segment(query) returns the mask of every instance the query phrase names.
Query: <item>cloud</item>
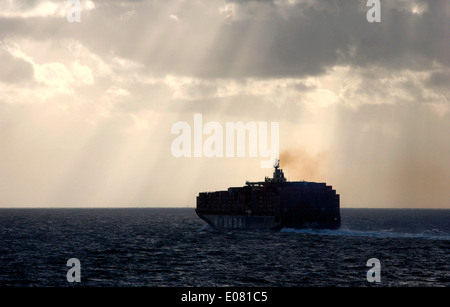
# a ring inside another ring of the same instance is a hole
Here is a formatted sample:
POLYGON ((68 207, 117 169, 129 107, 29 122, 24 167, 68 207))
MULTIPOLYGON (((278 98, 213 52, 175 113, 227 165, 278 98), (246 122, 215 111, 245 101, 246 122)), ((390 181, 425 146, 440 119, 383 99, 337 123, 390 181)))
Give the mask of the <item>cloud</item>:
POLYGON ((107 94, 116 97, 127 96, 131 94, 126 90, 122 88, 120 88, 116 86, 109 87, 106 91, 107 94))
POLYGON ((91 69, 88 67, 75 62, 68 65, 58 62, 52 62, 50 63, 38 64, 34 63, 35 69, 35 77, 37 82, 43 84, 57 92, 66 93, 72 93, 74 87, 84 84, 93 84, 93 79, 91 69))
POLYGON ((169 15, 169 19, 170 19, 176 22, 180 22, 180 21, 177 15, 171 14, 169 15))
MULTIPOLYGON (((3 91, 3 101, 11 103, 41 103, 59 95, 64 95, 73 94, 76 88, 81 86, 90 85, 94 83, 93 73, 90 67, 77 61, 67 61, 61 58, 59 63, 51 60, 48 62, 41 62, 20 47, 18 43, 8 40, 3 43, 3 47, 0 56, 6 57, 5 68, 0 76, 2 81, 7 82, 4 84, 0 83, 0 87, 3 91), (19 83, 28 81, 26 87, 19 83)), ((32 46, 36 47, 35 43, 31 43, 32 46)), ((42 46, 39 42, 36 46, 42 46)))
POLYGON ((131 10, 127 11, 119 15, 119 20, 124 21, 128 20, 132 18, 137 15, 137 12, 134 10, 131 10))
POLYGON ((440 88, 444 90, 446 89, 449 90, 450 70, 450 69, 448 70, 443 70, 432 72, 428 78, 426 80, 426 84, 432 87, 440 88))
POLYGON ((431 193, 430 206, 446 207, 449 168, 450 142, 447 135, 450 112, 448 23, 449 2, 445 0, 382 1, 381 23, 367 23, 365 1, 298 0, 232 1, 215 0, 181 1, 108 0, 84 1, 80 23, 70 23, 64 18, 66 1, 2 1, 0 12, 0 153, 2 157, 0 179, 0 205, 49 204, 74 205, 193 205, 196 193, 206 188, 219 189, 242 183, 244 179, 258 180, 268 175, 259 169, 260 159, 216 159, 180 160, 170 156, 171 125, 179 120, 191 121, 194 112, 201 112, 205 121, 280 121, 280 152, 290 153, 292 177, 327 181, 338 189, 344 206, 422 206, 427 195, 431 193), (177 195, 168 194, 167 183, 181 187, 177 195))
MULTIPOLYGON (((0 5, 0 17, 7 18, 40 18, 59 17, 57 18, 65 17, 70 4, 74 5, 78 2, 74 1, 71 4, 67 1, 42 1, 38 0, 28 1, 18 0, 20 1, 3 1, 0 5)), ((94 2, 88 0, 86 1, 79 1, 81 11, 85 12, 96 8, 94 2)))
POLYGON ((147 70, 159 75, 172 74, 194 76, 202 78, 264 78, 316 76, 324 73, 333 66, 357 65, 363 67, 374 65, 395 69, 409 68, 421 71, 433 63, 449 67, 448 46, 443 45, 443 39, 448 32, 446 13, 449 4, 446 0, 422 1, 401 1, 397 4, 386 3, 382 5, 383 21, 379 24, 370 24, 365 18, 367 8, 362 1, 345 1, 338 4, 333 1, 236 1, 224 3, 217 0, 204 2, 186 2, 166 1, 162 3, 138 1, 112 2, 99 2, 96 9, 84 13, 82 22, 75 26, 62 20, 46 21, 31 28, 25 20, 9 19, 1 21, 3 29, 12 29, 25 36, 43 36, 58 38, 72 37, 97 54, 112 52, 125 59, 131 59, 144 65, 147 70), (119 16, 133 18, 133 22, 113 24, 109 21, 119 16), (179 20, 180 12, 183 16, 183 27, 175 27, 179 20), (92 39, 107 36, 108 40, 92 39), (203 15, 199 18, 197 11, 201 9, 203 15))
POLYGON ((19 57, 15 56, 6 50, 0 44, 0 63, 2 63, 2 66, 0 70, 0 82, 13 83, 21 83, 27 81, 33 80, 34 71, 33 67, 30 63, 23 59, 19 57))

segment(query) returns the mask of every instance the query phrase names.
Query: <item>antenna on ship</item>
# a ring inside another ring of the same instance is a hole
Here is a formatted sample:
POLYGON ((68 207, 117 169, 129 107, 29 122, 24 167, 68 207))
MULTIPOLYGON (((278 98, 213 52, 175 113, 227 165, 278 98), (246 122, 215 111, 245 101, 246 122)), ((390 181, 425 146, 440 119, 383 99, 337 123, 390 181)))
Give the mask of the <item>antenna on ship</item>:
POLYGON ((276 159, 274 164, 274 168, 277 170, 279 168, 279 164, 280 160, 278 159, 276 159))
POLYGON ((284 174, 282 170, 283 169, 279 169, 279 164, 280 160, 278 159, 275 160, 274 166, 275 170, 273 174, 273 178, 272 181, 277 182, 286 182, 286 177, 285 179, 284 174))

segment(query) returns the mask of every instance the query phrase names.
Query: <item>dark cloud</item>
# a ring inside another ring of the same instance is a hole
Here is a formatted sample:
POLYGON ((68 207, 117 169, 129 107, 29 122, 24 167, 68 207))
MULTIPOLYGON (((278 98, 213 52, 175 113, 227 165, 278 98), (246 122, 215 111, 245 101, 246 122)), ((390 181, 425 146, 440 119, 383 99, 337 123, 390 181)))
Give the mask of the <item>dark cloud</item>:
POLYGON ((450 80, 450 70, 446 71, 443 71, 433 72, 430 76, 425 82, 428 86, 435 87, 449 90, 450 80))
POLYGON ((317 88, 315 85, 308 85, 304 83, 300 82, 297 82, 294 86, 295 90, 299 92, 304 92, 311 91, 317 88))
POLYGON ((28 62, 20 58, 16 57, 5 51, 0 49, 0 61, 1 65, 0 74, 0 82, 15 83, 19 83, 31 80, 33 79, 33 72, 34 74, 33 66, 28 62))
POLYGON ((383 66, 392 69, 406 69, 421 70, 428 69, 434 61, 448 67, 450 46, 444 38, 449 32, 448 1, 429 1, 427 5, 428 11, 421 14, 415 14, 411 11, 382 4, 382 22, 378 24, 367 22, 366 17, 367 8, 364 1, 319 1, 311 5, 307 2, 301 2, 297 5, 288 5, 275 7, 265 5, 266 1, 258 6, 255 1, 234 1, 244 7, 251 5, 252 9, 246 11, 246 17, 221 28, 218 34, 218 42, 208 56, 210 65, 203 67, 201 74, 205 76, 214 76, 281 77, 292 76, 301 77, 321 74, 334 65, 347 65, 367 67, 372 65, 383 66))
POLYGON ((299 77, 319 75, 335 65, 354 65, 364 67, 374 65, 397 69, 425 70, 434 62, 448 67, 450 47, 448 41, 450 25, 448 15, 450 3, 445 0, 431 0, 423 3, 427 9, 420 14, 414 14, 409 7, 382 2, 382 23, 369 23, 366 19, 367 8, 364 1, 355 0, 351 1, 300 1, 295 5, 281 4, 275 5, 269 1, 235 1, 229 2, 245 12, 244 17, 228 21, 218 10, 226 2, 212 1, 202 4, 202 12, 199 16, 197 2, 170 3, 134 1, 118 2, 96 2, 97 9, 82 13, 82 23, 72 24, 59 19, 40 20, 32 24, 24 20, 0 20, 2 28, 12 33, 38 38, 71 38, 81 41, 85 46, 99 54, 112 53, 143 63, 147 71, 156 74, 165 74, 169 73, 209 78, 223 77, 228 78, 255 77, 299 77), (126 21, 120 20, 118 16, 134 9, 136 13, 126 21), (169 17, 171 13, 181 17, 182 22, 174 23, 169 17))

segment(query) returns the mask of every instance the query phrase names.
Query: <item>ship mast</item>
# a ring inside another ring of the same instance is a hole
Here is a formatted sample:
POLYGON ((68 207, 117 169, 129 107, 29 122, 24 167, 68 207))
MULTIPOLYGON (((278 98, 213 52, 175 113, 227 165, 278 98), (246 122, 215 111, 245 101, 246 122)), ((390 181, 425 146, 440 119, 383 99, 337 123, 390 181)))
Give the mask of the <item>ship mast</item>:
POLYGON ((278 159, 276 159, 274 164, 274 168, 277 170, 279 168, 279 164, 280 160, 278 159))
POLYGON ((275 182, 285 182, 287 181, 285 177, 284 178, 284 173, 282 169, 279 169, 279 165, 280 161, 278 158, 275 162, 274 166, 275 170, 273 173, 273 177, 272 181, 275 182))

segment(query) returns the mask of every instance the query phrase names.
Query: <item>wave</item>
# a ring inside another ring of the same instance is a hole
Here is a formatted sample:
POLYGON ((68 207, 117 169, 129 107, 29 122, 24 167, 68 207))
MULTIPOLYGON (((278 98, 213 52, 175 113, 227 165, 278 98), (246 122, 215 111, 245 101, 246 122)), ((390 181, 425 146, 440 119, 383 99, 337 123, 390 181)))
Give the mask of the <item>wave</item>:
POLYGON ((437 229, 427 230, 420 233, 416 233, 396 232, 391 229, 384 229, 376 231, 366 231, 360 230, 340 229, 336 230, 320 229, 315 229, 307 228, 303 229, 293 228, 283 228, 280 232, 289 233, 307 234, 316 235, 338 236, 361 237, 367 237, 390 238, 419 238, 423 239, 444 240, 450 240, 450 235, 443 231, 437 229))

